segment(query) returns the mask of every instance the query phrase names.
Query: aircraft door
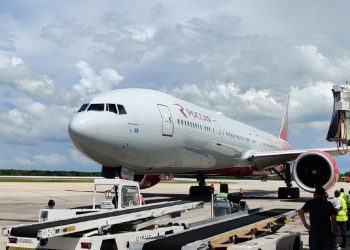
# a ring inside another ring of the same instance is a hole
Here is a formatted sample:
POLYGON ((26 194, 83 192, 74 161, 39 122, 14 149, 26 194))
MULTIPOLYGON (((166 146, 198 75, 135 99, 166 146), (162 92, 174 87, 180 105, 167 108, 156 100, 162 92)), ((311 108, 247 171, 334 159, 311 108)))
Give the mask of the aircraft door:
POLYGON ((221 146, 222 142, 222 135, 223 131, 221 131, 221 128, 219 122, 214 120, 215 131, 217 140, 217 145, 220 146, 221 146))
POLYGON ((169 110, 168 106, 160 104, 157 105, 161 115, 162 121, 162 135, 164 136, 168 136, 172 137, 174 132, 174 126, 173 121, 170 110, 169 110))

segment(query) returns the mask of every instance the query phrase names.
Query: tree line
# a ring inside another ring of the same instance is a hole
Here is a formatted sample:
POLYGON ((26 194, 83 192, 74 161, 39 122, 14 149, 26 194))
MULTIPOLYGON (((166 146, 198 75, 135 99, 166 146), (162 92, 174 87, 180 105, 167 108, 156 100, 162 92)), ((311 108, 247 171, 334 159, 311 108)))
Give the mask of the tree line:
MULTIPOLYGON (((0 169, 0 176, 60 176, 65 177, 63 176, 80 177, 97 177, 101 176, 101 172, 89 172, 71 171, 67 171, 59 170, 61 171, 38 170, 27 170, 7 169, 0 169)), ((280 180, 279 176, 274 175, 272 176, 266 176, 262 177, 254 176, 249 177, 237 176, 212 176, 208 178, 216 179, 244 179, 267 180, 280 180)), ((196 178, 196 175, 174 175, 175 177, 186 178, 196 178)), ((338 181, 343 181, 343 177, 350 176, 350 172, 343 173, 345 174, 340 174, 338 181)))
POLYGON ((89 172, 69 171, 59 171, 39 170, 27 170, 7 169, 0 169, 0 176, 65 176, 82 177, 86 177, 101 176, 101 172, 89 172))

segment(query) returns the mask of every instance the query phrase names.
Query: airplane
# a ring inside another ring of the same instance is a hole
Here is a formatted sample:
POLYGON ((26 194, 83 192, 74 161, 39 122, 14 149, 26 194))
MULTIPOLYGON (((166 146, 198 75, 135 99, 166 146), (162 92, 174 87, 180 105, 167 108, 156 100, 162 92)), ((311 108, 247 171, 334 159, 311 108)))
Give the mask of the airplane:
POLYGON ((164 174, 183 174, 196 175, 198 186, 192 186, 188 192, 193 196, 207 194, 211 187, 206 185, 205 180, 207 176, 257 176, 278 175, 286 182, 286 186, 278 188, 278 199, 300 198, 300 188, 292 186, 292 176, 299 187, 308 192, 313 192, 316 186, 323 186, 326 190, 331 188, 337 182, 339 175, 339 169, 333 156, 341 155, 337 148, 293 149, 287 140, 288 120, 288 97, 283 111, 281 128, 278 137, 227 117, 215 111, 209 110, 159 91, 148 89, 129 88, 114 90, 97 95, 88 103, 83 104, 71 120, 68 127, 69 136, 76 148, 86 156, 102 166, 101 175, 106 178, 124 177, 140 181, 140 188, 148 188, 157 184, 164 174))

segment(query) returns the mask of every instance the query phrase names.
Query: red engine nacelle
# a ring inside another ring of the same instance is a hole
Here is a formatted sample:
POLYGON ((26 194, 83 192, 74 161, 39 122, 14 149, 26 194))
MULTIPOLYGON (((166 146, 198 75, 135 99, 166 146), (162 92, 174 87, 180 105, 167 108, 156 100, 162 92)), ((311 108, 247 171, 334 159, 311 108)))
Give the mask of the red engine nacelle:
POLYGON ((148 174, 144 175, 135 175, 134 180, 139 182, 140 189, 144 189, 149 188, 157 184, 158 184, 161 179, 160 175, 152 174, 148 174))
POLYGON ((327 190, 334 186, 338 179, 339 175, 339 170, 336 162, 332 156, 325 152, 316 150, 312 150, 299 155, 297 158, 294 165, 293 172, 296 183, 303 189, 309 192, 313 192, 316 186, 322 186, 327 190))

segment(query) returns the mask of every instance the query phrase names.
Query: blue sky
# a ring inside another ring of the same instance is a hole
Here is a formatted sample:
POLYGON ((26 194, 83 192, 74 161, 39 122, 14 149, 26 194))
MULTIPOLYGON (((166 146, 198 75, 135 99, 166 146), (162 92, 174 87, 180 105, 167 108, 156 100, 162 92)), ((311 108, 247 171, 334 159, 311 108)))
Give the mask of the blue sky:
MULTIPOLYGON (((140 87, 162 90, 205 107, 219 111, 230 117, 237 119, 274 134, 278 133, 283 104, 286 95, 290 94, 290 108, 289 141, 297 148, 325 147, 334 146, 325 140, 332 110, 332 85, 342 83, 349 79, 350 65, 350 50, 348 27, 350 20, 348 1, 252 1, 43 1, 5 1, 0 4, 0 168, 67 170, 98 171, 100 166, 88 160, 75 150, 67 135, 67 126, 70 119, 80 105, 97 93, 117 88, 140 87)), ((337 158, 342 172, 349 171, 350 157, 337 158)))

